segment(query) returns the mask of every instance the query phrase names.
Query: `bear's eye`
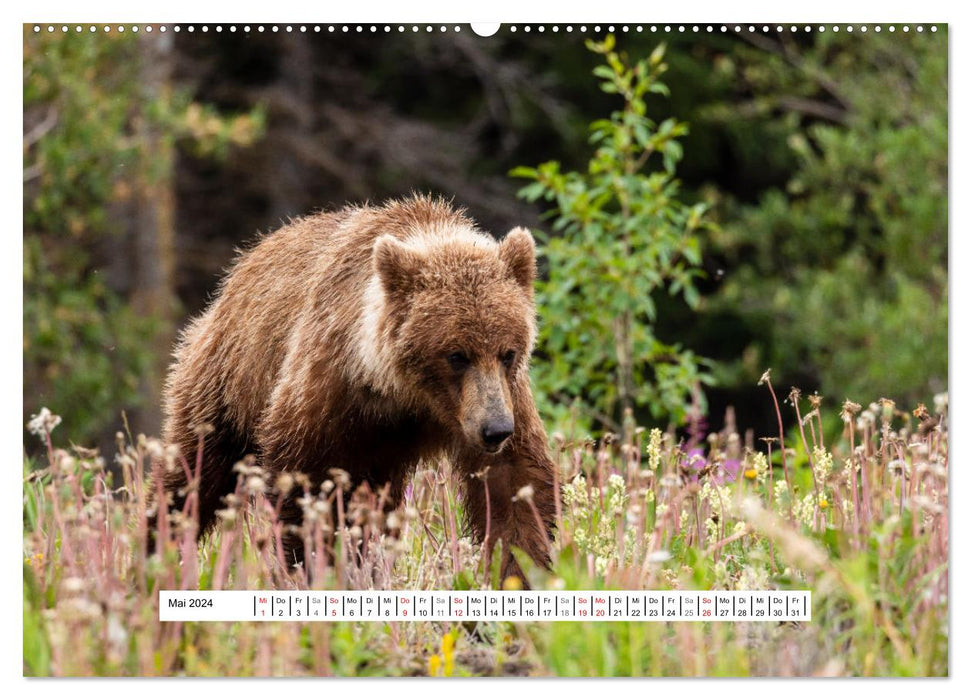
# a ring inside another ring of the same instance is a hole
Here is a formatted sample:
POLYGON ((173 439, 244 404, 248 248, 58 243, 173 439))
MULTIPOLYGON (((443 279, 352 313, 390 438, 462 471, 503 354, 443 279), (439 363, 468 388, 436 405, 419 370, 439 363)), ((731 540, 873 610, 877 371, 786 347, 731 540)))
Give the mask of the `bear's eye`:
POLYGON ((509 350, 504 353, 500 356, 500 360, 506 368, 510 368, 515 361, 516 357, 516 350, 509 350))
POLYGON ((467 368, 471 364, 468 356, 461 352, 455 352, 447 355, 447 360, 452 369, 456 371, 461 371, 467 368))

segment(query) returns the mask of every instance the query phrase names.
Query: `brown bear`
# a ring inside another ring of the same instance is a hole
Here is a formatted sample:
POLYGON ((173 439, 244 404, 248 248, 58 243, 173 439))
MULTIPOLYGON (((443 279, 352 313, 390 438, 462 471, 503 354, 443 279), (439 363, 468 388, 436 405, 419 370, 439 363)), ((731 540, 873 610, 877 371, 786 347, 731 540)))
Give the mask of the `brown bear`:
MULTIPOLYGON (((521 548, 541 565, 548 565, 554 514, 554 466, 548 452, 547 437, 531 396, 528 367, 535 336, 534 300, 535 246, 529 231, 515 227, 499 243, 463 213, 442 200, 415 196, 379 206, 355 206, 296 220, 264 238, 235 262, 208 309, 187 327, 176 350, 166 387, 163 439, 188 457, 196 453, 200 424, 215 428, 205 439, 199 487, 199 534, 211 526, 223 496, 236 487, 235 463, 253 453, 268 473, 303 472, 317 487, 333 467, 346 471, 355 484, 368 483, 375 491, 389 484, 391 506, 401 502, 405 483, 419 461, 447 456, 461 479, 467 525, 474 539, 491 549, 498 539, 503 541, 502 576, 523 576, 507 545, 521 548), (532 498, 516 498, 524 487, 531 487, 532 498)), ((178 509, 187 483, 184 469, 167 472, 163 484, 178 509)), ((295 534, 283 542, 289 563, 302 561, 302 540, 295 534)), ((284 519, 299 524, 299 508, 284 508, 284 519)))

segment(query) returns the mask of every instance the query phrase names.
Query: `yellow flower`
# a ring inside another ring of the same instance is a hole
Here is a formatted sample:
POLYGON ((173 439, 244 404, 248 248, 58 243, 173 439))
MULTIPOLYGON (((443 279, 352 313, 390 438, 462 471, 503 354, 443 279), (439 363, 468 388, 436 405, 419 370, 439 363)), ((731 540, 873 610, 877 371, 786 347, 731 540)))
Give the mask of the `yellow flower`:
POLYGON ((744 471, 744 477, 750 480, 755 480, 758 474, 757 470, 753 468, 749 468, 744 471))
POLYGON ((819 507, 822 509, 828 508, 829 504, 827 499, 825 498, 821 498, 819 502, 819 507))
POLYGON ((516 576, 509 576, 503 581, 502 588, 504 590, 522 590, 522 581, 516 576))
POLYGON ((430 676, 438 676, 441 669, 442 661, 439 655, 435 654, 429 658, 428 663, 428 671, 430 676))
POLYGON ((441 644, 442 656, 444 659, 444 676, 449 677, 453 676, 454 664, 455 632, 450 632, 443 635, 441 644))

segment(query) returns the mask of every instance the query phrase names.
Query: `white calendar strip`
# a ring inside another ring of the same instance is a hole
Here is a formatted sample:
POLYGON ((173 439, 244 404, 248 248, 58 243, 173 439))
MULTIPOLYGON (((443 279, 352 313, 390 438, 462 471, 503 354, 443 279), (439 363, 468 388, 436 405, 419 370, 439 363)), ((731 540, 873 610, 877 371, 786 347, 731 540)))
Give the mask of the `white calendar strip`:
POLYGON ((168 590, 160 592, 160 621, 466 621, 645 621, 807 621, 811 619, 811 591, 197 591, 168 590))

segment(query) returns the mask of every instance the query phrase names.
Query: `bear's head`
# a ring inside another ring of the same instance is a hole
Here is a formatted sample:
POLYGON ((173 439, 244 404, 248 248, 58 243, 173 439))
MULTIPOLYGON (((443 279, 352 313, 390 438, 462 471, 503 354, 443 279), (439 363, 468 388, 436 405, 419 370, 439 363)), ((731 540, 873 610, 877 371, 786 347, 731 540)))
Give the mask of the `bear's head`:
POLYGON ((374 272, 382 288, 385 312, 381 342, 387 343, 384 353, 399 385, 442 424, 452 430, 455 440, 465 447, 490 453, 499 452, 516 430, 515 398, 519 392, 529 392, 528 365, 535 336, 533 285, 535 274, 535 244, 528 230, 515 227, 499 244, 482 234, 469 231, 404 241, 385 234, 376 241, 373 252, 374 272))

